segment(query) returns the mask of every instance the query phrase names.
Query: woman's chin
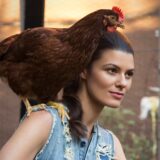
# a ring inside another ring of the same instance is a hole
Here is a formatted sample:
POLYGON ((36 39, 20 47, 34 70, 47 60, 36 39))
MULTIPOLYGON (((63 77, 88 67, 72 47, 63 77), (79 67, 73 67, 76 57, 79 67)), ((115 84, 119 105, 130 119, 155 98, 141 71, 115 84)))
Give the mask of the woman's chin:
POLYGON ((119 108, 121 104, 120 102, 115 102, 113 103, 106 103, 104 106, 111 108, 119 108))

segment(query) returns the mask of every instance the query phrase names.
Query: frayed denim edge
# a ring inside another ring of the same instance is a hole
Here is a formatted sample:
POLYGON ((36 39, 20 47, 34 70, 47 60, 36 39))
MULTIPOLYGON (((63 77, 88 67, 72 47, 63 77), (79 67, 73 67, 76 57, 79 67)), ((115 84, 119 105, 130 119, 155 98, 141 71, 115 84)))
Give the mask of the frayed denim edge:
POLYGON ((41 155, 47 146, 52 136, 53 132, 53 130, 55 126, 57 119, 56 120, 56 115, 48 109, 46 107, 45 110, 49 112, 52 116, 53 120, 52 127, 48 138, 46 142, 43 146, 42 148, 37 154, 35 158, 35 160, 38 160, 40 155, 41 155))

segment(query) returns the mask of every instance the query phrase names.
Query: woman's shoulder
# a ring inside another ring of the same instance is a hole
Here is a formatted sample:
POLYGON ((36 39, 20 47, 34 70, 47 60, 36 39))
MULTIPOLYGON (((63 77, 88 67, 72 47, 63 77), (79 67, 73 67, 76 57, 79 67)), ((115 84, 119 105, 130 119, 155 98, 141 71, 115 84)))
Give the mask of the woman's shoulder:
POLYGON ((20 124, 19 127, 23 127, 29 130, 34 136, 34 132, 38 134, 36 135, 41 135, 40 139, 44 140, 44 143, 48 137, 53 129, 54 129, 55 125, 55 122, 56 124, 58 120, 60 124, 61 122, 61 118, 59 116, 57 109, 53 108, 54 107, 48 106, 46 105, 44 109, 36 108, 35 107, 28 118, 26 115, 25 115, 20 124))
POLYGON ((113 141, 114 139, 113 140, 114 136, 113 138, 114 134, 111 130, 103 128, 104 127, 98 126, 99 128, 99 134, 104 138, 105 136, 107 140, 110 139, 110 141, 113 141))
POLYGON ((1 151, 0 157, 3 157, 3 159, 6 159, 12 156, 14 160, 15 159, 26 159, 26 157, 30 157, 30 159, 33 159, 36 154, 45 142, 50 132, 52 124, 54 120, 51 115, 47 111, 43 110, 42 110, 38 112, 32 112, 30 116, 25 118, 24 119, 20 124, 18 128, 17 128, 15 132, 5 145, 3 147, 1 151), (15 149, 19 151, 17 152, 15 152, 14 148, 17 148, 15 149), (8 156, 7 152, 10 151, 10 153, 8 156), (44 128, 45 126, 45 130, 44 128), (25 149, 24 147, 25 145, 25 149))
POLYGON ((30 127, 34 126, 34 128, 36 127, 40 129, 43 128, 44 128, 44 124, 45 124, 45 128, 50 128, 54 120, 54 118, 48 111, 44 110, 40 110, 38 111, 32 112, 28 117, 26 116, 20 124, 20 126, 23 125, 26 127, 30 127))
POLYGON ((41 141, 41 144, 45 143, 46 140, 49 134, 52 127, 52 125, 54 122, 55 121, 54 118, 48 111, 44 110, 39 110, 41 111, 33 112, 32 112, 30 116, 25 118, 22 123, 21 123, 19 127, 22 127, 30 132, 31 135, 29 135, 34 137, 32 138, 38 141, 41 141))
POLYGON ((117 142, 121 143, 120 142, 118 138, 111 130, 103 128, 99 126, 100 134, 102 137, 108 137, 114 141, 114 143, 117 142))
POLYGON ((115 152, 115 156, 120 160, 126 160, 125 154, 124 153, 123 148, 119 139, 112 131, 113 138, 114 140, 115 152))
MULTIPOLYGON (((25 124, 26 127, 29 126, 39 127, 39 129, 44 129, 45 126, 45 129, 51 129, 52 125, 55 125, 56 122, 59 121, 61 122, 61 118, 58 112, 59 112, 57 108, 52 106, 46 105, 46 106, 42 108, 37 105, 34 107, 33 108, 31 113, 28 117, 27 114, 22 118, 20 125, 25 124)), ((60 105, 62 106, 61 103, 60 105)))
POLYGON ((116 159, 116 156, 118 160, 126 160, 125 156, 121 143, 119 139, 111 130, 105 129, 101 127, 100 128, 101 135, 104 139, 105 136, 105 141, 108 141, 109 145, 110 143, 114 149, 114 153, 116 159))

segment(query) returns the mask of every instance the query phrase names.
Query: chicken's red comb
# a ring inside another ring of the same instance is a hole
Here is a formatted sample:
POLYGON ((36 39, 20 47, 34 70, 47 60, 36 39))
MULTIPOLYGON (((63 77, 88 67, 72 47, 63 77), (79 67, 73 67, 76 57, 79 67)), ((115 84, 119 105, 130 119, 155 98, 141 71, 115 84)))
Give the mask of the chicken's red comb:
POLYGON ((122 11, 119 7, 114 6, 113 8, 112 6, 112 11, 113 11, 119 15, 120 22, 121 21, 125 20, 124 19, 124 15, 122 11))

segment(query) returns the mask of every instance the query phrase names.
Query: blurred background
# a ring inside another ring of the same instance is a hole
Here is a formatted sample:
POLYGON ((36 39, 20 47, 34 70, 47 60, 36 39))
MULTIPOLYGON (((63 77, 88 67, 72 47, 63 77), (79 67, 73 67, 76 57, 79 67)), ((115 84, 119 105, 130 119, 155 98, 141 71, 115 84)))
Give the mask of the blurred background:
MULTIPOLYGON (((114 109, 105 109, 100 119, 101 124, 106 128, 108 128, 114 132, 119 138, 124 148, 128 160, 160 160, 160 115, 158 112, 158 102, 160 93, 159 89, 160 85, 160 0, 154 0, 150 1, 146 0, 94 0, 90 1, 82 0, 77 1, 73 0, 60 0, 56 1, 52 0, 46 0, 44 4, 44 26, 56 28, 61 27, 68 27, 84 16, 93 11, 104 8, 112 8, 112 6, 119 6, 124 12, 126 16, 125 29, 120 31, 125 33, 129 38, 135 51, 135 59, 136 71, 132 88, 126 97, 120 109, 112 110, 114 109), (140 116, 140 112, 145 112, 146 116, 140 116), (143 97, 147 97, 144 101, 143 97)), ((0 81, 0 148, 12 134, 19 123, 20 105, 20 99, 11 91, 7 85, 0 81)), ((0 41, 13 34, 21 32, 24 27, 23 21, 24 3, 22 3, 18 0, 0 0, 0 41)), ((34 4, 35 10, 40 7, 40 0, 31 0, 37 3, 34 4)), ((30 15, 30 18, 38 18, 38 15, 30 15)))

